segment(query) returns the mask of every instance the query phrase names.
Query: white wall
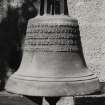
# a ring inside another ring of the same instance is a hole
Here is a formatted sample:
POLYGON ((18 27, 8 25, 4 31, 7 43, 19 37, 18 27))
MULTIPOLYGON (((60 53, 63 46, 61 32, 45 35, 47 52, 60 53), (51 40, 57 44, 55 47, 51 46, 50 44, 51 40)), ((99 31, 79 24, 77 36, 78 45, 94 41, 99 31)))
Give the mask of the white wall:
POLYGON ((83 45, 84 53, 86 61, 88 66, 92 71, 96 73, 100 80, 101 81, 105 81, 105 0, 68 0, 69 14, 70 15, 78 19, 78 20, 80 27, 80 32, 83 45))

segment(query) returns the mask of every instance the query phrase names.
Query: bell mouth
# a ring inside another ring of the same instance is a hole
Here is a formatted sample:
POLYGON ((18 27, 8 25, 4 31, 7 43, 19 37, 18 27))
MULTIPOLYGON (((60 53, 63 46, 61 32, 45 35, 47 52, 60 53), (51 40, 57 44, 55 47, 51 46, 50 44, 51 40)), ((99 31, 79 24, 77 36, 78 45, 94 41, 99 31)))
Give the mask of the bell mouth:
MULTIPOLYGON (((81 80, 79 80, 80 78, 69 78, 69 80, 71 79, 71 81, 53 81, 55 80, 51 81, 43 81, 42 78, 37 78, 39 79, 35 81, 35 78, 33 81, 31 80, 22 79, 18 78, 14 78, 13 76, 11 77, 10 78, 7 83, 5 89, 9 92, 15 93, 18 94, 33 96, 66 96, 83 95, 93 93, 97 91, 99 91, 100 87, 98 79, 93 75, 89 76, 85 77, 87 78, 82 77, 81 76, 81 80)), ((49 78, 46 79, 49 80, 49 78)))

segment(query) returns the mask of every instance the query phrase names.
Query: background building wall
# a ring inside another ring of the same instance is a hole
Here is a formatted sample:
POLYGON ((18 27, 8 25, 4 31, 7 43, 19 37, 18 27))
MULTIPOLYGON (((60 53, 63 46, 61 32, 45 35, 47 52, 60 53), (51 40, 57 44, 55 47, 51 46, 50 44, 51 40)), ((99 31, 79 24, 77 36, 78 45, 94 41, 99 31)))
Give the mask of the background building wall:
POLYGON ((100 80, 101 81, 105 81, 105 0, 68 0, 69 14, 69 15, 74 17, 77 18, 79 23, 80 29, 81 38, 84 52, 85 57, 86 61, 87 64, 90 69, 91 70, 95 73, 96 73, 100 80))

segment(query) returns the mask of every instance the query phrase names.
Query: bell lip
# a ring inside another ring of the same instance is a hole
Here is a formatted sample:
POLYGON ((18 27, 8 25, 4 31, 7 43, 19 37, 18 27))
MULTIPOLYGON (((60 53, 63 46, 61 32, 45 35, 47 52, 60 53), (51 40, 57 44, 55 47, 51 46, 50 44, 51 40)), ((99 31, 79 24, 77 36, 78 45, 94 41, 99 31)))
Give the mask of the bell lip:
POLYGON ((27 81, 23 80, 19 80, 12 78, 9 79, 5 87, 6 91, 8 91, 8 92, 22 95, 35 96, 75 96, 82 95, 91 94, 96 92, 100 90, 101 86, 100 88, 100 83, 98 78, 97 77, 93 79, 84 80, 80 81, 68 82, 70 81, 60 82, 46 82, 48 81, 44 82, 40 81, 41 82, 37 81, 30 81, 32 82, 25 80, 27 81))

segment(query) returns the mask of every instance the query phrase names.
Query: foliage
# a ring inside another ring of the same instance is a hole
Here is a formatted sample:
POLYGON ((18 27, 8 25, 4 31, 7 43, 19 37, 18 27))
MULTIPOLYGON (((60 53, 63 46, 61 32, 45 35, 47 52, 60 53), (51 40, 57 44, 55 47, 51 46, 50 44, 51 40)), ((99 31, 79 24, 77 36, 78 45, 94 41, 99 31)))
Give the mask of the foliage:
POLYGON ((2 87, 4 87, 5 81, 10 75, 7 75, 12 73, 17 70, 20 64, 22 56, 21 42, 23 37, 24 37, 26 30, 27 23, 29 19, 36 16, 37 15, 37 11, 33 3, 37 2, 38 1, 26 0, 22 1, 18 0, 2 0, 0 3, 3 5, 0 5, 1 12, 0 13, 0 45, 0 79, 1 79, 3 84, 2 87), (12 72, 11 73, 7 73, 10 72, 12 72))

